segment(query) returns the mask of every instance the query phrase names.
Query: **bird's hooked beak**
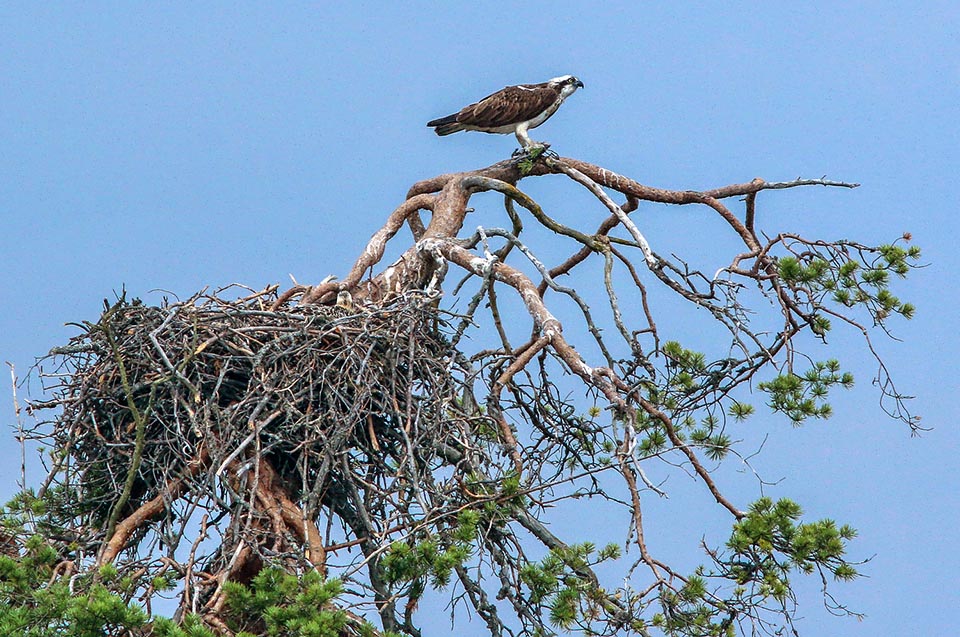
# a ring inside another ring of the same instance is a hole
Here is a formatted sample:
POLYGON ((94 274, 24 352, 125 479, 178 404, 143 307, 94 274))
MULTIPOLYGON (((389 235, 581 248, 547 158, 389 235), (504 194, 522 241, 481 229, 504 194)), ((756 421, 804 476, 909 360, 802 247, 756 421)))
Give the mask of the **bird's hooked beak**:
POLYGON ((584 88, 584 84, 579 79, 575 82, 575 86, 579 87, 580 88, 584 88))

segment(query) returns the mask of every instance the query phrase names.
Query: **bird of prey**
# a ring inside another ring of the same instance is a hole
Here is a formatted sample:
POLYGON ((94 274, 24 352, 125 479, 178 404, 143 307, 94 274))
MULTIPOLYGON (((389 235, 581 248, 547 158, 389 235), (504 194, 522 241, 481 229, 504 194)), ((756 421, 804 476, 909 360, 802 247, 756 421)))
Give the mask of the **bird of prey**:
POLYGON ((571 75, 564 75, 542 83, 508 86, 451 115, 428 122, 427 126, 434 128, 436 133, 442 136, 465 130, 502 134, 514 133, 524 149, 536 146, 546 146, 532 141, 526 131, 540 125, 556 112, 565 99, 584 86, 579 79, 571 75))

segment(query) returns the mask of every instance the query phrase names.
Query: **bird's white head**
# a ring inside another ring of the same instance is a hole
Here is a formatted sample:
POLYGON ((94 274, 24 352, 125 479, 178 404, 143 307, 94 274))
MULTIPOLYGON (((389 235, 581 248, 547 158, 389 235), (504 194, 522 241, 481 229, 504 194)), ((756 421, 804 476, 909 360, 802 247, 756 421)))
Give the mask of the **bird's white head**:
POLYGON ((559 76, 548 81, 549 84, 559 89, 563 98, 567 97, 573 93, 579 88, 583 88, 583 84, 579 79, 572 75, 559 76))

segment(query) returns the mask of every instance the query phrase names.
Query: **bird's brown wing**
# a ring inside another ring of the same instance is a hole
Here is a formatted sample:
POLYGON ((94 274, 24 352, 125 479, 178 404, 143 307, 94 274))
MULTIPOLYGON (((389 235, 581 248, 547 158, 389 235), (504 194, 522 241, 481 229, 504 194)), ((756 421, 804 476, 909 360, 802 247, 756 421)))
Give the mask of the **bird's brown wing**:
POLYGON ((537 84, 533 85, 510 86, 490 95, 476 103, 463 108, 456 116, 456 121, 464 125, 480 127, 496 127, 514 124, 534 118, 555 102, 558 97, 558 92, 547 84, 537 84))

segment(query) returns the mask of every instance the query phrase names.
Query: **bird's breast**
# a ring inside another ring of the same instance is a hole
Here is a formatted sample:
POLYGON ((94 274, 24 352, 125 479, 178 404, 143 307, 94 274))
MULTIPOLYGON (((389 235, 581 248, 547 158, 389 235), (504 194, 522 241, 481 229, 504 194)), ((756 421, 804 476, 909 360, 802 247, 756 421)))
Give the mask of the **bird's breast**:
POLYGON ((560 97, 552 103, 547 109, 529 121, 528 128, 535 128, 547 120, 551 116, 552 116, 563 102, 563 98, 560 97))

